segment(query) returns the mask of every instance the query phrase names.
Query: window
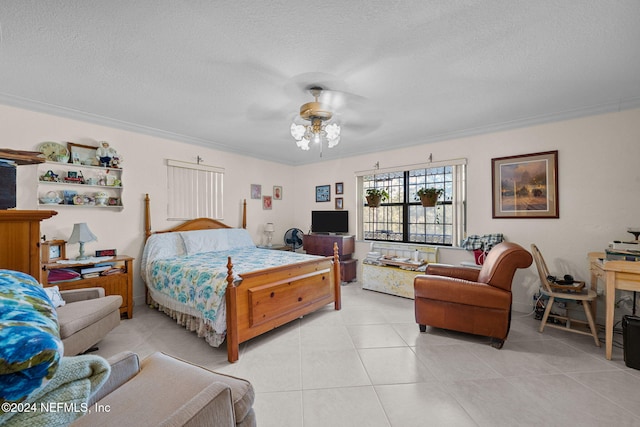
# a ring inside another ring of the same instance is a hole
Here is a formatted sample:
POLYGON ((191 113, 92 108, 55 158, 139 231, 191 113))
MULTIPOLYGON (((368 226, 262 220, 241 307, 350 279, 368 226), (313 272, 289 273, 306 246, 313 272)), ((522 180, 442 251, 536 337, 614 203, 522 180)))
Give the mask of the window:
POLYGON ((168 219, 175 220, 185 220, 203 217, 218 219, 223 219, 223 185, 224 169, 200 164, 195 164, 171 160, 167 160, 168 172, 168 219))
POLYGON ((451 161, 407 166, 398 170, 390 169, 358 172, 358 186, 362 201, 368 188, 386 189, 390 197, 377 208, 370 208, 364 203, 359 205, 359 235, 367 240, 374 240, 445 245, 459 245, 465 230, 465 175, 466 159, 460 159, 451 161), (436 207, 430 208, 423 207, 415 192, 424 187, 435 187, 444 191, 436 207))

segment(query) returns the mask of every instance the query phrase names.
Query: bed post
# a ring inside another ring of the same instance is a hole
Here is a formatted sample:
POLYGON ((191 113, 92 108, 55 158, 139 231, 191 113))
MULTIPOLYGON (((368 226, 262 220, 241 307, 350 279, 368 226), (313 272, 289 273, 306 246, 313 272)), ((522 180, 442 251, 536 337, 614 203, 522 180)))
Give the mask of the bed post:
POLYGON ((150 207, 150 200, 149 195, 150 194, 146 193, 144 201, 144 210, 145 218, 144 216, 145 226, 145 241, 150 237, 151 233, 150 207))
POLYGON ((226 337, 227 343, 228 361, 232 363, 237 361, 239 358, 239 344, 237 310, 237 290, 233 284, 233 265, 230 257, 228 257, 227 270, 227 284, 225 296, 226 300, 226 316, 227 330, 226 337))
POLYGON ((242 228, 245 229, 246 229, 246 205, 247 207, 246 199, 244 199, 243 202, 243 207, 242 224, 242 228))
POLYGON ((334 274, 334 289, 335 297, 334 306, 335 310, 341 310, 341 285, 340 264, 338 244, 334 241, 334 254, 333 258, 334 274))

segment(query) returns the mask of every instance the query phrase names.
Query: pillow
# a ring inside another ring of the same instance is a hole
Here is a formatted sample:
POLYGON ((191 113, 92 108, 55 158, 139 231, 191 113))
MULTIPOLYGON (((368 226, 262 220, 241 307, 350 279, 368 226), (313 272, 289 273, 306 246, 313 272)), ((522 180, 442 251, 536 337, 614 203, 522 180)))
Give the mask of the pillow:
POLYGON ((199 253, 224 250, 227 246, 226 235, 222 233, 223 229, 212 229, 210 230, 198 230, 183 232, 179 233, 183 241, 187 254, 191 255, 199 253))
POLYGON ((246 229, 235 228, 231 229, 223 230, 227 233, 229 249, 247 247, 255 247, 255 244, 252 239, 249 233, 246 229))
POLYGON ((150 273, 152 262, 159 259, 165 259, 185 255, 185 250, 184 245, 181 237, 177 235, 179 233, 160 233, 151 235, 147 240, 145 244, 140 264, 141 268, 141 274, 144 281, 148 283, 148 277, 150 273))
POLYGON ((62 297, 60 293, 59 288, 58 286, 55 286, 51 287, 43 288, 55 308, 63 306, 67 303, 65 301, 62 297))
POLYGON ((244 247, 256 247, 247 230, 236 228, 229 228, 227 229, 221 229, 199 230, 183 232, 179 233, 182 238, 188 255, 206 252, 217 251, 226 251, 232 249, 244 247))
POLYGON ((161 233, 151 235, 146 241, 143 253, 143 264, 147 262, 152 262, 158 259, 162 259, 171 258, 177 256, 181 256, 185 254, 185 250, 182 238, 178 234, 180 233, 161 233))
MULTIPOLYGON (((0 270, 0 404, 6 402, 22 402, 32 393, 42 387, 52 378, 58 367, 63 353, 63 345, 60 338, 56 311, 43 288, 36 280, 27 274, 8 270, 0 270)), ((0 419, 5 415, 0 408, 0 419)))

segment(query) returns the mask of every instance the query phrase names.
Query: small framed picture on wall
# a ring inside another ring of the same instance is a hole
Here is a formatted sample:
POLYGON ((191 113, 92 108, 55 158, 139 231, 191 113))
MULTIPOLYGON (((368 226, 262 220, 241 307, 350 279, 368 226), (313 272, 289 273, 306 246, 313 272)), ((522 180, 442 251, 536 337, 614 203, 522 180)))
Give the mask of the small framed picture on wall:
POLYGON ((324 185, 320 186, 315 186, 316 192, 316 202, 329 202, 330 200, 330 185, 324 185))
POLYGON ((336 195, 339 195, 344 194, 344 184, 341 182, 335 184, 335 191, 336 195))
POLYGON ((251 198, 254 199, 261 199, 261 185, 257 184, 251 184, 251 198))
POLYGON ((263 209, 266 210, 271 210, 272 208, 272 196, 264 196, 262 197, 263 205, 263 209))
POLYGON ((335 199, 335 209, 340 210, 344 209, 343 208, 343 198, 341 197, 335 199))
POLYGON ((282 186, 274 186, 273 189, 273 200, 282 200, 282 186))

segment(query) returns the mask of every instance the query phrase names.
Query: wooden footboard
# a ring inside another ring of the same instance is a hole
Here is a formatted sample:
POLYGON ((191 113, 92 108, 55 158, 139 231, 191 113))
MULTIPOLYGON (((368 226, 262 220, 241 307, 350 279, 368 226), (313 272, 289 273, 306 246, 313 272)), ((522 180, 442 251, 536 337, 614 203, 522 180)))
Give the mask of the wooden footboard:
POLYGON ((227 349, 229 362, 236 362, 239 357, 239 344, 314 311, 332 302, 336 311, 341 309, 340 275, 338 247, 334 244, 334 256, 290 265, 255 271, 241 275, 242 281, 234 286, 233 282, 232 261, 229 257, 227 267, 228 271, 226 296, 227 310, 227 349))

